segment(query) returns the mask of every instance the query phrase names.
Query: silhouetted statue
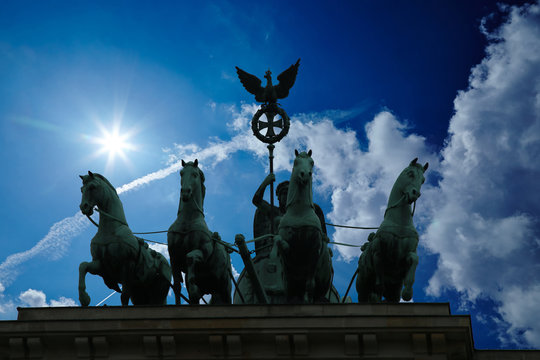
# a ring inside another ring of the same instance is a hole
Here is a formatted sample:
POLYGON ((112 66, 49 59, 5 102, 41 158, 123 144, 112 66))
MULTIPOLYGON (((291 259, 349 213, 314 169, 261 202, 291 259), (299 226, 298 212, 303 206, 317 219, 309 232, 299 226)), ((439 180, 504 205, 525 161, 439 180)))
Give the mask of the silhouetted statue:
POLYGON ((298 59, 296 63, 280 74, 277 78, 279 82, 278 85, 272 85, 271 70, 266 71, 265 76, 267 83, 265 88, 261 86, 262 81, 254 75, 248 73, 241 69, 236 67, 239 78, 246 90, 255 96, 255 101, 267 104, 275 104, 278 99, 282 99, 288 96, 290 88, 294 85, 298 71, 299 63, 300 59, 298 59))
POLYGON ((325 296, 330 288, 332 279, 331 253, 327 246, 328 239, 323 231, 320 219, 316 213, 312 198, 312 171, 314 162, 311 157, 312 151, 299 153, 295 150, 296 156, 290 180, 285 213, 282 217, 279 224, 279 235, 275 240, 284 261, 284 267, 286 279, 286 293, 288 302, 297 303, 308 303, 328 301, 325 296))
POLYGON ((93 210, 96 205, 100 214, 97 234, 92 238, 90 246, 92 262, 81 262, 79 269, 79 300, 82 306, 89 306, 90 298, 86 291, 85 278, 87 272, 101 276, 108 287, 121 293, 121 305, 128 305, 130 298, 134 305, 161 305, 166 304, 166 297, 169 291, 171 276, 171 270, 167 261, 161 254, 149 249, 147 244, 141 239, 134 236, 127 224, 122 204, 115 189, 106 178, 99 174, 88 171, 88 175, 80 176, 83 182, 80 209, 83 214, 89 216, 93 214, 93 210), (121 290, 118 284, 123 285, 121 290))
MULTIPOLYGON (((274 234, 277 234, 278 227, 282 216, 285 214, 289 181, 281 182, 276 189, 276 195, 278 199, 279 206, 273 206, 263 199, 264 193, 269 184, 275 181, 275 174, 272 173, 267 176, 254 195, 252 201, 257 208, 255 214, 253 224, 253 233, 254 239, 271 233, 271 218, 274 222, 274 234)), ((270 253, 270 246, 273 242, 272 238, 265 238, 255 242, 255 248, 257 255, 270 253)))
MULTIPOLYGON (((254 195, 252 201, 257 208, 255 213, 253 225, 253 237, 257 238, 271 233, 271 228, 270 224, 273 214, 274 227, 274 234, 278 234, 279 224, 282 217, 285 213, 289 186, 289 181, 284 181, 279 184, 276 189, 276 195, 279 206, 274 206, 272 215, 272 205, 263 199, 265 190, 271 182, 275 182, 275 174, 270 173, 263 181, 254 195)), ((257 255, 264 254, 271 252, 269 246, 272 242, 272 238, 266 238, 255 242, 255 248, 257 255)), ((323 232, 326 236, 327 232, 325 221, 324 213, 318 204, 314 203, 314 210, 320 221, 323 232)))
POLYGON ((420 196, 420 189, 425 180, 424 173, 428 167, 428 162, 423 166, 414 159, 400 174, 393 187, 390 194, 387 208, 384 215, 384 219, 376 233, 371 233, 368 238, 368 242, 363 245, 358 265, 358 276, 356 284, 359 302, 381 302, 383 297, 387 302, 399 302, 401 298, 406 301, 412 300, 415 272, 418 262, 418 257, 416 252, 418 243, 418 234, 413 223, 413 212, 410 204, 416 201, 420 196))
MULTIPOLYGON (((278 198, 279 206, 273 206, 263 199, 265 189, 275 180, 275 176, 272 172, 263 181, 257 190, 253 198, 253 204, 257 207, 254 218, 253 229, 255 241, 256 256, 253 260, 253 265, 257 272, 260 281, 266 293, 270 303, 287 303, 285 272, 282 255, 278 252, 278 248, 273 246, 274 238, 264 235, 271 234, 271 208, 274 213, 274 233, 277 235, 281 218, 285 215, 289 185, 289 181, 282 182, 277 186, 276 193, 278 198)), ((259 303, 248 274, 245 268, 240 275, 238 282, 239 288, 235 292, 234 302, 240 304, 250 304, 259 303)), ((329 241, 326 235, 326 226, 323 211, 317 204, 313 204, 316 214, 319 219, 325 242, 329 241)), ((317 301, 324 302, 328 301, 339 302, 339 296, 334 287, 326 289, 325 298, 317 301)), ((333 270, 331 266, 331 248, 327 248, 327 261, 322 261, 321 266, 326 266, 326 271, 321 271, 317 274, 324 274, 328 272, 333 276, 333 270)), ((325 283, 322 279, 319 284, 325 283)))
POLYGON ((198 161, 185 163, 182 159, 181 182, 181 192, 177 218, 168 230, 168 248, 174 280, 173 289, 175 293, 176 304, 180 304, 180 295, 183 271, 186 275, 186 286, 191 304, 198 304, 203 294, 212 294, 211 304, 231 304, 231 267, 229 253, 221 243, 218 233, 213 233, 209 230, 204 218, 203 205, 205 195, 204 174, 198 166, 198 161))

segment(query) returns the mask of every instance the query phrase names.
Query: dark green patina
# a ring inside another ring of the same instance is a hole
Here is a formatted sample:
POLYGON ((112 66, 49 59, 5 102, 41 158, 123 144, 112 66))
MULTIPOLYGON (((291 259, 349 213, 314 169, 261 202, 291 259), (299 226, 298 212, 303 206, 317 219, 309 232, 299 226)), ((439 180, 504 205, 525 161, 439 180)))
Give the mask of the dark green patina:
MULTIPOLYGON (((295 158, 290 180, 279 184, 276 191, 279 206, 274 205, 273 151, 276 143, 286 136, 289 129, 289 117, 276 101, 286 97, 295 81, 299 65, 299 60, 278 76, 279 84, 273 86, 270 71, 265 74, 267 85, 262 88, 260 79, 238 68, 237 73, 243 85, 258 101, 263 103, 252 119, 252 130, 257 138, 268 145, 270 172, 258 188, 253 198, 256 209, 253 225, 253 240, 246 242, 242 234, 236 235, 235 242, 245 266, 239 277, 234 296, 234 304, 340 302, 340 296, 332 285, 333 275, 332 256, 323 211, 313 201, 312 179, 314 163, 311 151, 298 153, 295 149, 295 158), (247 246, 248 242, 255 242, 255 258, 251 257, 247 246), (270 203, 263 199, 267 186, 270 186, 270 203), (268 121, 260 119, 264 114, 268 121)), ((91 242, 92 262, 83 262, 80 266, 79 295, 81 305, 86 306, 91 302, 85 290, 85 276, 87 272, 102 276, 107 286, 122 293, 122 304, 127 305, 130 298, 134 304, 164 304, 169 287, 173 287, 176 304, 180 304, 182 277, 184 272, 190 304, 198 304, 204 294, 211 294, 211 304, 231 304, 232 277, 230 257, 231 245, 222 241, 218 233, 210 231, 205 221, 203 207, 205 194, 204 175, 196 160, 188 163, 182 161, 180 202, 176 219, 167 232, 167 237, 171 266, 162 255, 149 249, 147 243, 133 235, 126 222, 121 202, 113 186, 102 175, 90 173, 81 177, 83 181, 81 211, 89 217, 96 205, 101 213, 98 232, 91 242), (170 283, 172 269, 174 284, 170 283)), ((356 284, 359 302, 370 302, 410 300, 418 258, 416 252, 418 236, 412 220, 411 203, 416 204, 428 165, 420 166, 415 158, 401 173, 393 186, 383 220, 377 232, 369 235, 368 242, 363 245, 358 267, 356 284)))
POLYGON ((182 160, 181 181, 181 191, 177 218, 168 230, 167 241, 174 281, 173 289, 175 293, 175 303, 180 305, 180 295, 183 271, 186 278, 186 286, 191 304, 198 304, 203 294, 211 294, 211 304, 231 304, 231 266, 229 253, 222 243, 218 233, 213 233, 209 230, 204 218, 203 205, 205 195, 204 174, 198 166, 198 160, 186 163, 182 160))
POLYGON ((91 241, 90 247, 92 258, 92 262, 82 262, 79 267, 79 300, 82 306, 89 306, 90 298, 86 291, 85 277, 88 272, 92 274, 101 276, 108 287, 121 293, 121 299, 122 305, 128 305, 130 299, 134 305, 160 305, 166 303, 166 297, 170 286, 171 272, 169 264, 162 255, 148 248, 147 244, 141 239, 134 236, 127 224, 122 204, 114 188, 106 178, 99 174, 88 171, 88 175, 80 176, 83 182, 80 208, 82 213, 88 216, 92 215, 95 207, 100 211, 98 231, 91 241))
POLYGON ((331 260, 332 253, 328 245, 324 215, 320 207, 313 203, 311 186, 313 162, 310 152, 296 153, 296 158, 290 181, 282 182, 276 189, 279 204, 279 208, 263 200, 264 191, 275 179, 273 173, 267 176, 253 197, 253 203, 257 207, 254 220, 254 231, 256 255, 252 262, 258 279, 251 280, 254 276, 244 269, 239 279, 239 289, 235 292, 234 303, 261 303, 260 298, 257 294, 256 282, 261 284, 270 303, 339 302, 339 295, 331 283, 333 275, 331 260), (263 236, 270 233, 271 221, 273 221, 275 236, 263 236))
POLYGON ((420 189, 425 180, 424 173, 428 167, 428 162, 423 166, 417 163, 415 158, 401 173, 397 179, 391 191, 383 221, 376 233, 371 233, 368 238, 368 242, 362 246, 362 254, 359 259, 358 268, 358 276, 356 284, 359 302, 379 302, 383 300, 390 302, 399 302, 401 298, 406 301, 412 300, 415 272, 418 261, 417 249, 418 241, 418 234, 413 223, 413 211, 410 206, 420 197, 420 189))

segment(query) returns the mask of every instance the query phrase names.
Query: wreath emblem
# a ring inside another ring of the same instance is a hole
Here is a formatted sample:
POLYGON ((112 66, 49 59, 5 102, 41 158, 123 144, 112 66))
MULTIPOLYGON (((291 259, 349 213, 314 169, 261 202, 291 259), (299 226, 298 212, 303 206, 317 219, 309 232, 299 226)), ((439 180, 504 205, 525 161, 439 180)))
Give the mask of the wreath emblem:
POLYGON ((287 135, 290 125, 290 119, 284 110, 275 104, 271 104, 267 105, 263 105, 255 114, 252 119, 251 127, 254 135, 256 137, 261 141, 268 144, 272 144, 278 142, 287 135), (267 121, 260 120, 263 114, 266 116, 267 121), (277 120, 274 119, 278 114, 281 118, 277 120), (267 129, 265 135, 260 131, 266 129, 267 129), (276 129, 280 129, 277 133, 276 129))

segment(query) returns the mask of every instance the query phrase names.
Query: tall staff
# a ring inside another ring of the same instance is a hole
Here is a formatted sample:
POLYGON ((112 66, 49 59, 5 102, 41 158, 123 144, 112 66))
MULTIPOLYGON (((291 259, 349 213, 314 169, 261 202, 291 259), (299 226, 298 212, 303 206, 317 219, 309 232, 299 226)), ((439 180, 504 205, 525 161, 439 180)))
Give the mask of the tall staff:
MULTIPOLYGON (((298 70, 300 58, 297 62, 281 73, 277 78, 279 82, 276 86, 272 84, 271 74, 270 70, 266 71, 265 76, 267 83, 265 88, 261 86, 262 81, 257 77, 244 71, 240 68, 236 67, 239 78, 246 90, 254 95, 256 101, 263 103, 252 119, 251 127, 254 135, 262 142, 268 144, 270 174, 273 174, 273 164, 275 144, 285 137, 289 130, 290 120, 284 109, 279 106, 276 99, 282 99, 288 96, 290 88, 294 85, 298 70), (260 119, 264 113, 266 121, 260 119), (278 114, 280 118, 274 120, 278 114), (261 132, 266 129, 265 135, 261 132)), ((270 184, 271 224, 271 233, 274 234, 274 185, 272 181, 270 184)))

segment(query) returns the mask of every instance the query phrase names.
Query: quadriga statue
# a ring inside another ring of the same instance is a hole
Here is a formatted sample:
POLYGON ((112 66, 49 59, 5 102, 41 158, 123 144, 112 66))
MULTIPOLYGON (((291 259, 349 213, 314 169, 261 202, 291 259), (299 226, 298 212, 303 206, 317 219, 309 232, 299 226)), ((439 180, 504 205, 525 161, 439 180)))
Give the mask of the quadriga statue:
POLYGON ((204 218, 203 205, 205 195, 204 174, 198 166, 198 160, 186 163, 182 160, 180 199, 177 218, 168 230, 168 248, 174 280, 173 288, 175 295, 176 304, 180 304, 180 295, 182 279, 182 271, 186 276, 186 286, 191 304, 198 304, 204 294, 211 294, 211 304, 231 304, 231 266, 229 253, 221 243, 218 233, 213 233, 209 230, 204 218))
POLYGON ((134 305, 161 305, 166 304, 166 297, 170 288, 171 272, 169 264, 161 254, 149 249, 147 244, 141 239, 134 236, 127 224, 122 204, 115 189, 104 176, 89 171, 88 175, 80 176, 84 185, 81 187, 82 197, 80 208, 82 213, 88 216, 92 215, 95 206, 100 213, 98 231, 91 241, 90 246, 92 262, 82 262, 79 267, 79 300, 82 306, 89 306, 90 298, 86 291, 85 278, 87 273, 101 276, 108 287, 121 293, 121 305, 128 305, 130 298, 134 305))
POLYGON ((358 277, 356 283, 359 302, 380 302, 383 298, 388 302, 399 302, 401 298, 406 301, 412 300, 415 272, 418 262, 417 250, 418 240, 418 234, 413 223, 413 212, 410 207, 420 196, 420 189, 425 180, 424 173, 428 167, 428 162, 423 166, 417 163, 417 157, 400 174, 391 191, 383 221, 376 233, 371 233, 368 238, 368 242, 363 245, 358 265, 358 277))

